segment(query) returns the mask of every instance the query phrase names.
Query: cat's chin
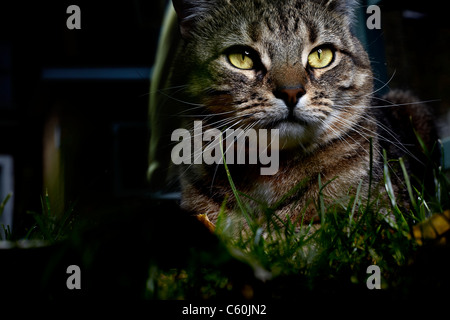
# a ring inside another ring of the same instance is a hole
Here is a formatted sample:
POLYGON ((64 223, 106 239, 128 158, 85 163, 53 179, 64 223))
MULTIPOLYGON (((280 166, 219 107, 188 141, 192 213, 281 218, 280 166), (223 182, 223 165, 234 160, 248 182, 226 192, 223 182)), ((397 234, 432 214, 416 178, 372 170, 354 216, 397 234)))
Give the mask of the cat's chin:
POLYGON ((305 123, 286 121, 285 122, 281 122, 272 129, 279 129, 279 148, 283 150, 284 149, 291 149, 300 147, 303 149, 308 149, 312 146, 314 134, 314 129, 310 126, 305 123))

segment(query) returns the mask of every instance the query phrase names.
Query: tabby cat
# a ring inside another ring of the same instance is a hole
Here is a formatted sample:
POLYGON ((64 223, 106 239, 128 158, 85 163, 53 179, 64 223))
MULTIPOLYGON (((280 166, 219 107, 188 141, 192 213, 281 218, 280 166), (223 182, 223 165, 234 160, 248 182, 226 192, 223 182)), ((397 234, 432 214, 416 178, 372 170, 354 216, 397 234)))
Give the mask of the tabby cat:
MULTIPOLYGON (((349 0, 174 0, 162 38, 159 49, 151 91, 150 116, 152 130, 149 173, 152 186, 159 188, 164 181, 180 181, 182 196, 181 207, 198 214, 206 214, 214 224, 225 199, 229 212, 239 212, 225 169, 223 165, 191 164, 176 166, 175 174, 167 174, 171 150, 176 142, 171 141, 171 133, 177 128, 193 129, 194 121, 202 121, 203 129, 216 128, 223 131, 228 128, 279 130, 279 149, 272 148, 270 152, 279 152, 279 169, 275 175, 261 175, 259 164, 236 164, 228 166, 237 190, 270 206, 277 205, 276 212, 283 218, 297 219, 302 214, 305 221, 317 220, 314 200, 319 194, 319 175, 326 199, 336 199, 350 195, 360 186, 360 195, 368 195, 369 185, 382 187, 383 173, 383 149, 387 150, 389 159, 407 155, 412 160, 407 167, 425 171, 411 123, 430 146, 436 138, 430 111, 405 92, 393 91, 382 97, 377 97, 373 87, 374 80, 368 55, 351 30, 354 9, 359 3, 349 0)), ((400 179, 393 181, 400 198, 405 188, 400 179)))

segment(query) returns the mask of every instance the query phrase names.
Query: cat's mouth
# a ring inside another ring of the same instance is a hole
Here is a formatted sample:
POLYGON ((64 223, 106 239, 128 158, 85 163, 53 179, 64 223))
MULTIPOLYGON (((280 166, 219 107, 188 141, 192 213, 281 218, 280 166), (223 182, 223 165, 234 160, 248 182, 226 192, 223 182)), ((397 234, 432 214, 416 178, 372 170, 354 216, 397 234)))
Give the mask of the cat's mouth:
POLYGON ((282 120, 281 121, 281 122, 285 122, 289 123, 298 124, 305 126, 309 123, 305 120, 305 119, 297 117, 292 113, 289 113, 289 114, 286 119, 282 120))
POLYGON ((288 149, 297 147, 301 145, 304 149, 313 143, 316 132, 318 128, 317 119, 312 118, 302 115, 297 115, 290 113, 284 117, 275 121, 272 126, 273 129, 279 129, 279 142, 280 149, 288 149))
POLYGON ((284 125, 296 125, 307 126, 311 121, 306 120, 308 119, 300 118, 291 113, 289 113, 286 117, 279 119, 274 122, 273 123, 273 127, 278 127, 284 125))

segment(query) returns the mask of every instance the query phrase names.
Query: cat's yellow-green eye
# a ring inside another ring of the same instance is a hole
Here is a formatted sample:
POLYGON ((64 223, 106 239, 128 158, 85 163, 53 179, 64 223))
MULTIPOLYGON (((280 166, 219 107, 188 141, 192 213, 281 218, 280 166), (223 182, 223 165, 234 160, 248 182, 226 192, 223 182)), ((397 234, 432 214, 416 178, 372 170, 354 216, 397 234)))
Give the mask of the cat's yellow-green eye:
POLYGON ((247 54, 243 53, 232 53, 228 55, 228 58, 231 64, 235 67, 241 69, 248 70, 253 69, 254 65, 253 61, 247 54))
POLYGON ((333 60, 334 54, 332 50, 329 48, 323 47, 314 50, 309 54, 308 59, 308 64, 313 68, 322 68, 326 67, 331 64, 332 60, 333 60))

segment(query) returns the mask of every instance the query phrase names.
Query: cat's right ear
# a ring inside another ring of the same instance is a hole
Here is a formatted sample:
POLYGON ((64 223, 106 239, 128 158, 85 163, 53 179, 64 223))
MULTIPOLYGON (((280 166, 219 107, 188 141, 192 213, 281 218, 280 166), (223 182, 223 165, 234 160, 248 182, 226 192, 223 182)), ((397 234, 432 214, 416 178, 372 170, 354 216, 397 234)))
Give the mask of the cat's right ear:
POLYGON ((359 0, 329 0, 326 2, 321 1, 321 3, 325 3, 325 6, 330 8, 334 11, 341 14, 346 17, 350 23, 354 20, 355 12, 356 10, 359 6, 359 0))
POLYGON ((199 0, 172 0, 173 5, 178 17, 181 34, 183 38, 188 38, 192 35, 192 30, 196 21, 205 14, 205 12, 213 8, 215 1, 199 0))

